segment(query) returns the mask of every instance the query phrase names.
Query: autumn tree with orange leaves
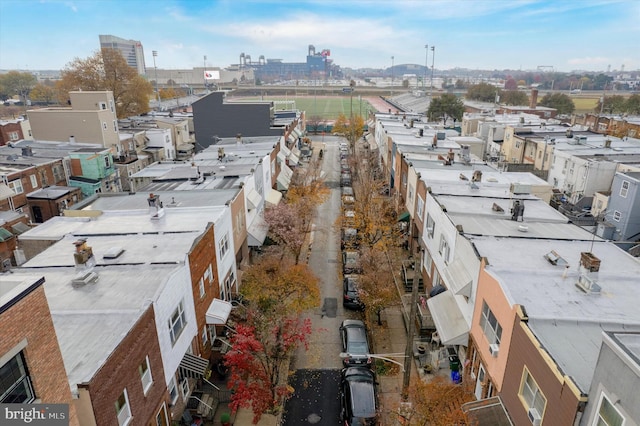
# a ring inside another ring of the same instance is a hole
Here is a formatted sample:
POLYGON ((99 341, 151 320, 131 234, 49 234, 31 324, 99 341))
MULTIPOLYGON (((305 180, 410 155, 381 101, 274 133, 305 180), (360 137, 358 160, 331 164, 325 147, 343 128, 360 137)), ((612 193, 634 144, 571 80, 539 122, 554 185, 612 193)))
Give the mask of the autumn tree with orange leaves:
POLYGON ((106 48, 85 59, 77 58, 66 66, 61 75, 61 80, 56 84, 60 103, 65 105, 69 99, 68 92, 81 90, 88 91, 112 91, 114 99, 118 118, 123 118, 134 115, 139 115, 149 111, 149 101, 153 93, 153 87, 144 77, 140 76, 134 68, 128 65, 121 53, 117 49, 106 48))
POLYGON ((246 322, 237 326, 230 340, 232 348, 225 356, 224 363, 231 371, 229 383, 234 392, 230 406, 234 411, 241 407, 250 407, 254 414, 254 424, 258 422, 263 413, 276 414, 280 412, 286 399, 294 391, 287 384, 288 362, 295 351, 302 345, 306 346, 312 330, 310 319, 301 319, 300 314, 305 310, 318 306, 320 298, 318 280, 306 264, 294 264, 288 259, 282 259, 277 256, 265 256, 244 272, 242 293, 248 305, 240 309, 246 309, 246 322))
POLYGON ((398 408, 398 417, 404 422, 400 423, 409 426, 445 425, 468 426, 477 424, 462 411, 461 407, 464 403, 476 400, 468 381, 458 384, 453 383, 450 379, 442 376, 437 376, 427 382, 421 380, 415 381, 409 390, 411 409, 398 408))

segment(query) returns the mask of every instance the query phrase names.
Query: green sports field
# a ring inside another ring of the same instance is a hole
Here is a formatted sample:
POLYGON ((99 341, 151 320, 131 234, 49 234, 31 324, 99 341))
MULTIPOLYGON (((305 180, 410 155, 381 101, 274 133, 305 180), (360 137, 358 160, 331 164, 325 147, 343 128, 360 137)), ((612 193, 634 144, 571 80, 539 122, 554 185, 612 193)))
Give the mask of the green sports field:
POLYGON ((315 117, 319 117, 325 120, 335 120, 341 113, 348 117, 352 114, 367 116, 369 110, 375 109, 366 100, 354 95, 352 100, 350 96, 315 96, 311 95, 303 96, 277 96, 260 98, 256 97, 243 97, 227 98, 227 101, 235 102, 274 101, 276 109, 297 109, 306 112, 307 118, 315 117))

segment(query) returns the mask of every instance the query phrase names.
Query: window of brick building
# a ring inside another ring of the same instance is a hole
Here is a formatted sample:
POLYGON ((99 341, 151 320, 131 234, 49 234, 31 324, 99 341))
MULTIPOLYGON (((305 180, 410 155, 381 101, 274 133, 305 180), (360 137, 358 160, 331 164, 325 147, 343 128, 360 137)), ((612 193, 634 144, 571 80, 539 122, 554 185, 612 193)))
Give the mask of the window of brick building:
POLYGON ((6 363, 0 367, 0 403, 30 403, 34 401, 36 397, 32 386, 30 377, 27 370, 26 361, 22 352, 20 352, 6 363))
POLYGON ((131 410, 129 405, 128 396, 126 387, 118 398, 115 403, 116 413, 117 411, 118 424, 121 426, 125 426, 129 424, 132 418, 131 414, 131 410))

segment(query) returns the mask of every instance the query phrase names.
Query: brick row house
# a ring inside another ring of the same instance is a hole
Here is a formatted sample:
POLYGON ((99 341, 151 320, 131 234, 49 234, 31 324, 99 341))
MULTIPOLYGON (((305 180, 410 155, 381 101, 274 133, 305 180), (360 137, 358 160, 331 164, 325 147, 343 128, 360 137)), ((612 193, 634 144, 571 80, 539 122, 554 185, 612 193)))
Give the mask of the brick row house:
MULTIPOLYGON (((231 310, 231 299, 238 293, 243 265, 249 260, 252 248, 259 248, 265 239, 268 228, 262 216, 266 206, 277 204, 288 186, 299 155, 296 145, 298 121, 286 128, 280 136, 258 136, 222 139, 217 146, 204 150, 186 162, 157 163, 143 170, 129 169, 126 177, 129 187, 139 192, 111 194, 105 186, 112 177, 122 183, 124 175, 110 172, 118 151, 75 139, 58 143, 30 142, 31 152, 38 156, 46 149, 56 150, 73 189, 82 190, 84 198, 19 236, 16 249, 22 256, 21 266, 11 270, 11 277, 36 276, 42 280, 67 377, 67 386, 72 396, 70 403, 81 424, 168 424, 179 420, 187 405, 197 400, 205 415, 209 415, 222 395, 208 389, 203 395, 200 388, 209 375, 214 364, 228 348, 225 329, 231 310)), ((30 193, 33 203, 54 203, 59 187, 48 187, 48 195, 36 192, 30 193)), ((96 116, 95 107, 87 104, 78 109, 91 116, 96 116)))
MULTIPOLYGON (((464 380, 470 381, 479 403, 471 411, 480 424, 495 424, 486 413, 499 405, 506 422, 517 424, 589 424, 609 412, 627 422, 638 422, 635 398, 614 398, 624 390, 612 381, 595 386, 598 358, 608 334, 627 333, 638 337, 640 329, 631 300, 637 300, 640 292, 633 283, 640 269, 640 262, 614 245, 570 223, 568 218, 548 205, 553 193, 552 185, 530 173, 496 171, 473 154, 466 156, 464 146, 452 147, 453 162, 441 150, 449 148, 445 139, 438 139, 437 130, 421 123, 426 142, 407 141, 406 134, 416 139, 411 130, 404 130, 396 124, 397 117, 383 115, 377 117, 375 140, 397 207, 409 213, 409 248, 419 263, 425 289, 426 306, 418 304, 416 322, 419 326, 428 318, 434 322, 435 332, 423 337, 460 358, 464 380)), ((637 367, 637 359, 618 355, 632 370, 637 367)), ((623 369, 611 373, 622 377, 623 369)))

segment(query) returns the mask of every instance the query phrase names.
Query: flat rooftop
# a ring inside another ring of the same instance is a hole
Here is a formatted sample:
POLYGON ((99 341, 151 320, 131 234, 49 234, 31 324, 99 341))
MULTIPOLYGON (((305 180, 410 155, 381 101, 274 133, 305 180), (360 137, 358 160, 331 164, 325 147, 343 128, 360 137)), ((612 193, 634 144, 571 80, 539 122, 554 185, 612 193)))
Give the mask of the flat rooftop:
POLYGON ((572 377, 584 394, 588 393, 601 346, 603 331, 640 331, 640 318, 636 312, 640 293, 636 280, 640 273, 640 262, 613 244, 606 241, 515 238, 481 236, 469 237, 477 249, 479 256, 487 258, 488 264, 485 270, 499 281, 508 300, 513 305, 522 305, 526 311, 530 328, 564 373, 572 377), (578 266, 581 252, 591 252, 601 260, 600 270, 595 277, 602 290, 600 294, 588 294, 576 286, 579 276, 578 266), (551 264, 544 256, 553 250, 568 262, 569 268, 551 264))

